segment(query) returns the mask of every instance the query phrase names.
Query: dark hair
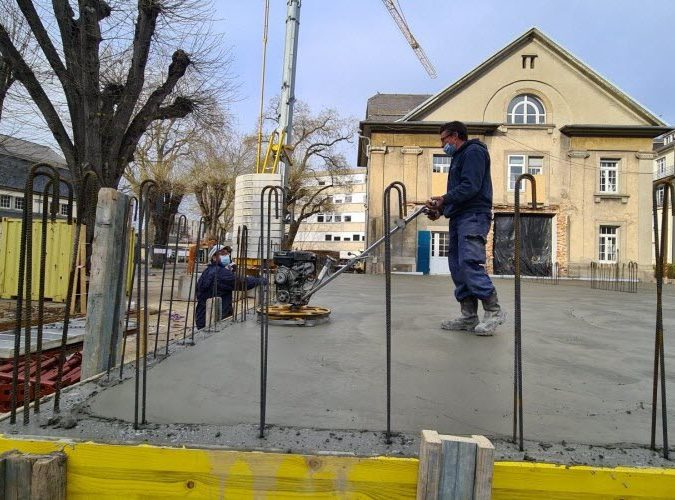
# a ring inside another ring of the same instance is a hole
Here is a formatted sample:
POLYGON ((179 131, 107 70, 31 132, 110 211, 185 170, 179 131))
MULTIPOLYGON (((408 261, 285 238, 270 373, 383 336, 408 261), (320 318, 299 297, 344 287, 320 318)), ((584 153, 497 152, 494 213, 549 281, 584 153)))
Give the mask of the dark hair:
POLYGON ((456 132, 459 139, 464 141, 468 140, 468 130, 465 124, 459 121, 452 121, 441 125, 439 133, 443 133, 445 131, 451 134, 456 132))

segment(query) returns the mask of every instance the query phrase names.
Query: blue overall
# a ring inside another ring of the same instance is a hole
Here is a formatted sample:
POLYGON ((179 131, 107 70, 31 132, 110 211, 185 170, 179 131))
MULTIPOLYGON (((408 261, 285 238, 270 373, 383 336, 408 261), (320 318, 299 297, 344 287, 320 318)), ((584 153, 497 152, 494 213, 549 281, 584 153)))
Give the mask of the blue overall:
POLYGON ((486 146, 475 138, 464 143, 454 154, 448 176, 447 191, 443 198, 443 215, 449 219, 449 241, 448 258, 449 268, 455 287, 455 296, 458 301, 474 296, 481 300, 489 297, 495 289, 485 269, 487 236, 490 230, 492 215, 492 188, 490 170, 490 158, 486 146))

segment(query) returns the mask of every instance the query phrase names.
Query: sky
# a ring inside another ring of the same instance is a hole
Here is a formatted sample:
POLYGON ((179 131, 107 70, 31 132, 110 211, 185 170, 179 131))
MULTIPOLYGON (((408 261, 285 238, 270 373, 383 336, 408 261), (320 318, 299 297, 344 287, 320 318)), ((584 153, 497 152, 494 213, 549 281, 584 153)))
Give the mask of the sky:
MULTIPOLYGON (((437 70, 438 78, 430 79, 381 0, 303 0, 301 8, 295 95, 316 111, 330 107, 357 121, 364 119, 368 98, 377 93, 436 93, 452 83, 534 26, 667 123, 675 125, 675 60, 673 34, 675 27, 675 0, 565 0, 478 0, 473 2, 441 0, 398 0, 398 4, 413 34, 437 70)), ((241 131, 255 131, 259 106, 264 0, 215 0, 217 7, 215 29, 223 34, 233 57, 231 71, 239 85, 237 101, 230 106, 236 124, 241 131)), ((270 7, 265 101, 279 93, 282 72, 286 0, 271 0, 270 7)), ((348 161, 356 162, 356 145, 346 152, 348 161)))

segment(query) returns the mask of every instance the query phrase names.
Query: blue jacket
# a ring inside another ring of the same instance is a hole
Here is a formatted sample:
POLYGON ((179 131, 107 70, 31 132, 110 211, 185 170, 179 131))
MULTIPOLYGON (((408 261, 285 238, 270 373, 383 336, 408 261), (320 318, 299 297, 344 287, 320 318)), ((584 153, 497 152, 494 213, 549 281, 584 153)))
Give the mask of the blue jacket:
POLYGON ((492 209, 492 188, 490 167, 491 163, 489 153, 486 145, 477 139, 472 139, 465 142, 455 153, 452 159, 447 184, 447 191, 444 197, 443 215, 449 218, 465 213, 485 213, 490 214, 492 209))
MULTIPOLYGON (((232 315, 232 293, 235 288, 235 273, 230 269, 211 262, 203 271, 197 283, 196 292, 195 322, 198 329, 204 328, 206 320, 206 302, 208 298, 217 297, 222 297, 222 305, 221 318, 232 315)), ((265 281, 261 278, 246 277, 246 288, 251 289, 265 281)))

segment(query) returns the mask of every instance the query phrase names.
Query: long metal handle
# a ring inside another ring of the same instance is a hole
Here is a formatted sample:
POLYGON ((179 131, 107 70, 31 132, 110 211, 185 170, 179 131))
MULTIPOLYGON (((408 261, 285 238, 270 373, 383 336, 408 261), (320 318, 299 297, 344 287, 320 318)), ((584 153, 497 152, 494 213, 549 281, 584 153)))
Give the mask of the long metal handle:
MULTIPOLYGON (((383 236, 358 255, 349 260, 345 265, 330 276, 316 285, 302 296, 302 300, 308 300, 313 294, 317 292, 353 266, 357 262, 361 260, 373 250, 384 242, 386 237, 384 234, 383 236)), ((402 224, 396 224, 389 232, 390 236, 402 229, 409 223, 420 215, 428 213, 428 209, 424 206, 421 206, 412 213, 402 220, 402 224)))

